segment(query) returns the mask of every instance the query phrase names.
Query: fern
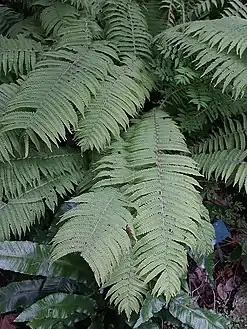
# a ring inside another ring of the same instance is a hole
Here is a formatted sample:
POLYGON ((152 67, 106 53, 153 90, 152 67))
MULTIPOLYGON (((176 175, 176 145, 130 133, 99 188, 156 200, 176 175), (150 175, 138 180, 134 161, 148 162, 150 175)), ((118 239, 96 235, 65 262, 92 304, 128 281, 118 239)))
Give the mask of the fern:
POLYGON ((44 215, 46 206, 53 211, 58 202, 58 194, 62 197, 66 195, 68 192, 72 192, 75 184, 77 184, 80 177, 81 176, 75 172, 70 173, 66 173, 47 178, 41 179, 39 183, 34 187, 29 188, 23 193, 17 197, 9 199, 7 203, 0 200, 0 221, 2 230, 0 233, 0 241, 9 240, 11 233, 20 237, 38 220, 44 215))
POLYGON ((65 139, 65 128, 69 130, 76 127, 78 119, 75 108, 84 115, 85 106, 89 104, 91 97, 91 93, 95 95, 100 86, 99 81, 105 79, 109 67, 112 63, 111 55, 115 56, 114 51, 109 47, 102 46, 99 43, 97 50, 93 48, 89 49, 83 48, 78 52, 74 52, 66 50, 59 50, 55 52, 46 53, 46 59, 40 61, 36 67, 24 82, 20 91, 8 104, 7 113, 2 120, 4 127, 2 131, 9 131, 15 129, 25 129, 25 133, 33 140, 36 133, 51 149, 51 142, 56 143, 61 138, 65 139), (104 55, 103 51, 109 53, 104 55))
POLYGON ((83 150, 96 148, 98 151, 111 142, 111 134, 116 137, 120 135, 120 127, 126 129, 129 123, 129 116, 134 117, 138 111, 144 104, 145 100, 153 86, 153 82, 145 68, 144 63, 135 61, 133 62, 127 60, 126 65, 121 67, 113 67, 110 74, 101 87, 100 91, 85 110, 84 117, 80 119, 76 134, 78 144, 83 150))
POLYGON ((42 178, 47 176, 51 178, 62 174, 74 172, 81 170, 81 156, 78 152, 60 148, 60 149, 52 153, 44 152, 37 152, 33 151, 28 157, 11 159, 9 163, 0 164, 0 179, 3 195, 8 198, 14 198, 20 195, 30 188, 37 186, 41 183, 42 178))
POLYGON ((40 17, 41 24, 44 29, 45 30, 47 35, 51 34, 52 32, 55 37, 57 34, 57 32, 61 27, 69 25, 69 21, 79 17, 79 14, 77 10, 73 7, 67 4, 62 4, 58 2, 56 3, 55 1, 54 5, 48 6, 42 10, 40 17))
POLYGON ((148 29, 144 14, 143 14, 139 5, 135 1, 123 0, 125 1, 113 0, 106 0, 106 3, 104 7, 104 19, 106 23, 105 31, 107 40, 108 40, 116 44, 119 50, 120 54, 126 55, 127 54, 133 54, 137 57, 140 57, 144 59, 150 59, 151 55, 150 47, 151 39, 148 29))
POLYGON ((110 302, 118 307, 119 313, 125 312, 128 319, 134 310, 137 314, 140 306, 143 302, 143 296, 145 296, 147 292, 147 287, 143 281, 144 280, 139 279, 136 266, 136 260, 134 255, 131 250, 121 261, 119 266, 114 270, 111 277, 105 285, 105 287, 111 286, 109 290, 108 290, 106 298, 110 298, 110 302))
MULTIPOLYGON (((10 161, 10 157, 14 156, 15 153, 20 154, 21 150, 18 133, 15 131, 11 131, 13 132, 6 132, 0 133, 1 142, 0 145, 0 161, 2 162, 6 161, 10 161)), ((0 114, 2 117, 5 113, 7 104, 10 99, 15 96, 16 93, 18 89, 18 85, 13 83, 11 84, 1 84, 0 89, 0 114)))
MULTIPOLYGON (((189 153, 182 136, 176 126, 164 111, 155 109, 140 120, 125 135, 125 142, 121 140, 112 145, 112 150, 96 163, 93 192, 95 196, 102 193, 101 197, 96 198, 98 206, 101 202, 108 203, 103 198, 106 193, 101 192, 101 187, 118 187, 127 196, 128 200, 137 206, 137 215, 134 219, 135 234, 137 239, 134 250, 138 272, 146 284, 155 278, 153 293, 159 295, 164 293, 168 301, 179 289, 180 284, 179 280, 186 267, 186 252, 184 244, 191 248, 196 247, 197 229, 205 224, 201 219, 201 203, 199 195, 195 188, 198 184, 190 175, 199 175, 195 164, 191 158, 180 153, 189 153), (171 151, 176 153, 174 155, 167 153, 171 151), (173 260, 176 253, 176 261, 173 260), (189 210, 187 204, 191 205, 189 210)), ((80 219, 87 211, 78 207, 67 214, 63 219, 71 219, 62 226, 54 240, 54 249, 55 259, 73 250, 82 251, 82 243, 74 237, 75 231, 81 236, 85 234, 85 222, 79 233, 79 225, 80 219), (66 251, 62 243, 69 239, 71 241, 66 251), (74 221, 79 223, 73 227, 74 221), (71 234, 67 233, 71 227, 71 234)), ((105 280, 99 280, 98 270, 104 269, 103 278, 111 273, 109 261, 109 250, 104 252, 108 255, 105 260, 93 258, 95 263, 88 259, 91 248, 83 251, 82 255, 89 263, 93 270, 99 283, 105 280)), ((112 291, 115 302, 120 304, 120 308, 127 304, 125 298, 118 297, 115 301, 114 285, 112 291)), ((97 244, 92 246, 91 257, 96 257, 93 252, 101 242, 97 240, 97 244)), ((114 280, 116 286, 120 281, 120 273, 114 280)), ((212 236, 212 232, 207 225, 208 237, 212 236)), ((125 219, 121 227, 129 223, 130 219, 125 219)), ((126 267, 122 275, 127 271, 131 271, 131 265, 129 269, 126 267)), ((125 310, 129 315, 130 311, 127 305, 125 310)), ((89 204, 92 198, 88 201, 90 210, 93 205, 89 204)), ((109 214, 109 219, 113 218, 113 214, 109 214)), ((136 307, 137 301, 131 307, 136 307)))
POLYGON ((0 70, 4 71, 5 76, 9 71, 14 71, 16 75, 21 74, 28 72, 33 69, 35 64, 37 60, 37 56, 42 52, 42 48, 41 44, 29 39, 23 37, 23 36, 19 35, 16 39, 9 39, 0 35, 0 64, 1 62, 0 70))
POLYGON ((130 200, 138 204, 139 210, 135 221, 136 235, 141 238, 136 243, 136 253, 140 275, 145 277, 145 283, 158 277, 152 293, 159 295, 164 293, 167 299, 176 294, 180 286, 179 279, 186 267, 186 262, 184 244, 191 248, 196 244, 197 224, 202 225, 200 214, 200 202, 195 187, 198 183, 189 175, 199 175, 195 163, 188 157, 178 152, 188 153, 185 143, 176 126, 163 111, 153 110, 135 128, 137 132, 129 141, 131 153, 130 163, 136 172, 136 182, 127 189, 126 193, 130 196, 130 200), (166 153, 170 151, 177 152, 173 155, 166 153), (187 211, 187 204, 190 204, 190 212, 187 211), (151 155, 149 149, 154 150, 151 155), (176 253, 176 262, 173 261, 176 253))
POLYGON ((167 47, 174 46, 180 51, 184 51, 187 56, 197 55, 194 60, 198 69, 206 65, 208 65, 202 76, 213 72, 212 81, 217 85, 223 82, 223 92, 230 83, 232 84, 235 96, 236 98, 243 93, 246 86, 246 69, 244 61, 244 57, 246 46, 244 29, 246 28, 246 21, 237 17, 230 17, 212 21, 192 22, 187 25, 182 32, 183 26, 179 26, 168 30, 158 36, 156 40, 163 52, 168 56, 167 47))
POLYGON ((86 193, 72 200, 78 204, 77 207, 68 212, 62 217, 62 221, 65 222, 58 232, 54 239, 54 249, 52 259, 56 260, 69 253, 74 252, 80 252, 83 257, 89 264, 94 273, 97 283, 101 284, 105 282, 109 274, 111 274, 115 266, 119 263, 121 256, 129 250, 131 246, 129 236, 124 230, 127 224, 132 228, 132 217, 127 208, 129 205, 124 198, 113 189, 107 189, 86 193))
POLYGON ((237 16, 246 19, 247 17, 247 9, 246 5, 241 2, 242 1, 237 0, 233 0, 229 2, 228 6, 224 9, 223 16, 228 16, 226 17, 233 16, 237 16))
POLYGON ((201 18, 207 15, 214 9, 219 8, 219 9, 223 8, 223 7, 227 1, 225 0, 206 0, 202 1, 199 1, 199 3, 197 3, 193 9, 192 11, 191 9, 190 16, 196 15, 194 16, 197 18, 201 18))
POLYGON ((21 19, 21 15, 10 8, 6 6, 2 5, 0 5, 0 33, 4 35, 12 25, 16 23, 21 19))
POLYGON ((102 30, 95 20, 85 17, 87 18, 83 18, 76 20, 71 20, 68 25, 63 25, 58 29, 57 33, 58 41, 55 45, 56 49, 63 48, 68 48, 76 46, 86 45, 90 44, 93 40, 97 40, 101 39, 102 35, 102 30))

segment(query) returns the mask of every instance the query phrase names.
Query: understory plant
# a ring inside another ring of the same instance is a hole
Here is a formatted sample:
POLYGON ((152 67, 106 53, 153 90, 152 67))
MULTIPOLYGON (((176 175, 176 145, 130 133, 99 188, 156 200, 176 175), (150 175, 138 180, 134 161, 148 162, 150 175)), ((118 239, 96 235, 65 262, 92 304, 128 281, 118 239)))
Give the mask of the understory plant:
POLYGON ((115 307, 124 319, 122 326, 156 328, 164 325, 159 321, 149 322, 155 313, 166 312, 183 327, 201 329, 224 329, 228 322, 212 311, 204 311, 195 306, 186 294, 187 252, 197 260, 211 253, 214 234, 201 192, 204 179, 221 180, 247 190, 246 143, 247 124, 246 103, 247 68, 246 57, 247 7, 240 0, 138 0, 25 0, 19 1, 9 0, 0 6, 0 238, 0 268, 31 276, 25 281, 11 283, 2 289, 2 296, 9 296, 31 284, 36 286, 34 296, 26 302, 21 301, 2 307, 1 312, 21 311, 15 322, 28 322, 31 328, 67 328, 82 320, 85 328, 107 327, 101 317, 102 304, 115 307), (157 305, 142 320, 143 309, 149 303, 157 305), (86 269, 90 271, 87 275, 79 274, 86 269), (71 257, 76 257, 73 264, 68 263, 71 257), (62 283, 55 287, 60 277, 62 283))

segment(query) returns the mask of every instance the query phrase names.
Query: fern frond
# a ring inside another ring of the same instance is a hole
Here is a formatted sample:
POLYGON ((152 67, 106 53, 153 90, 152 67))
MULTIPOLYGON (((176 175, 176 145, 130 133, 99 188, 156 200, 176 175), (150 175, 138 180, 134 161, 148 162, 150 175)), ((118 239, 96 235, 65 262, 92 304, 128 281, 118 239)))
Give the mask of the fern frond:
MULTIPOLYGON (((57 175, 79 171, 81 170, 82 164, 81 156, 79 152, 71 150, 67 148, 61 148, 52 152, 37 152, 33 151, 28 157, 22 158, 15 158, 11 159, 10 163, 6 163, 0 164, 0 184, 3 190, 3 195, 8 198, 14 198, 22 194, 28 189, 39 185, 42 179, 47 176, 51 178, 57 175)), ((0 198, 1 196, 1 190, 0 192, 0 198)))
POLYGON ((121 137, 118 141, 112 142, 103 156, 96 162, 94 172, 93 183, 93 188, 112 187, 121 187, 131 182, 133 178, 133 173, 128 163, 128 158, 127 145, 125 141, 121 137))
POLYGON ((230 17, 217 20, 192 22, 184 26, 179 26, 168 30, 160 34, 156 39, 161 50, 167 56, 171 56, 168 51, 169 47, 174 47, 179 51, 185 53, 185 56, 194 56, 197 69, 207 66, 202 76, 213 73, 212 80, 217 85, 221 83, 224 91, 228 85, 232 85, 236 98, 244 92, 247 84, 247 70, 245 62, 245 52, 247 45, 245 37, 245 32, 247 28, 246 20, 236 17, 230 17))
POLYGON ((167 21, 168 25, 173 26, 175 25, 176 19, 176 12, 179 13, 177 12, 181 13, 182 11, 182 16, 185 16, 184 9, 184 1, 182 0, 161 0, 161 8, 164 9, 165 9, 167 16, 167 21))
POLYGON ((66 26, 68 25, 69 21, 74 19, 79 18, 79 13, 76 9, 75 7, 71 6, 68 4, 56 2, 55 3, 43 9, 40 15, 41 26, 43 27, 46 32, 47 35, 53 33, 54 36, 56 36, 57 32, 61 27, 66 26))
POLYGON ((15 129, 25 129, 25 133, 33 141, 35 133, 41 138, 50 149, 52 141, 55 145, 60 138, 65 139, 65 128, 70 130, 71 125, 74 129, 77 124, 77 114, 75 108, 84 115, 84 109, 90 102, 92 95, 95 95, 100 87, 100 83, 107 75, 109 68, 113 64, 111 56, 116 56, 113 49, 103 44, 98 44, 91 48, 79 48, 77 52, 62 50, 46 53, 46 59, 39 62, 21 86, 20 92, 8 103, 7 114, 1 120, 0 124, 4 125, 2 131, 9 131, 15 129))
POLYGON ((153 82, 145 68, 145 64, 140 61, 135 61, 133 62, 126 62, 126 65, 119 67, 115 66, 111 69, 110 74, 103 83, 100 91, 85 110, 84 117, 80 119, 77 131, 76 132, 76 139, 78 140, 78 144, 83 150, 96 148, 98 150, 103 149, 111 140, 111 135, 116 137, 120 135, 120 127, 125 129, 129 124, 129 116, 134 117, 144 104, 146 98, 153 87, 153 82))
POLYGON ((193 249, 196 244, 196 240, 198 236, 198 227, 203 224, 201 217, 201 202, 199 194, 195 188, 199 183, 191 176, 198 176, 197 165, 189 156, 182 154, 189 154, 183 137, 176 125, 167 114, 159 109, 154 109, 143 117, 133 128, 132 134, 128 139, 128 149, 130 153, 128 160, 130 165, 135 172, 135 180, 127 189, 125 193, 129 196, 130 200, 138 205, 138 212, 134 222, 135 230, 138 240, 135 246, 139 273, 148 282, 157 278, 153 291, 156 295, 164 294, 168 300, 179 291, 180 285, 179 279, 186 269, 187 263, 185 246, 193 249))
POLYGON ((167 26, 165 17, 165 13, 161 10, 160 9, 160 1, 158 0, 149 0, 148 2, 144 3, 142 7, 144 15, 145 15, 148 26, 150 33, 154 36, 163 31, 167 26))
POLYGON ((105 0, 63 0, 65 3, 66 1, 68 2, 75 6, 78 9, 80 9, 88 15, 89 15, 95 18, 95 17, 101 13, 105 0))
POLYGON ((62 197, 66 195, 66 193, 73 191, 74 187, 78 182, 80 174, 76 171, 70 173, 66 173, 52 177, 42 178, 39 183, 39 184, 26 190, 23 194, 15 198, 9 199, 7 203, 0 201, 0 223, 1 227, 0 238, 1 241, 10 240, 11 234, 21 237, 32 225, 44 215, 46 207, 53 211, 58 201, 58 195, 62 197))
POLYGON ((0 4, 0 32, 2 35, 6 35, 5 34, 11 26, 21 20, 22 16, 22 15, 16 12, 12 9, 11 8, 0 4))
POLYGON ((28 17, 12 25, 8 30, 6 34, 6 36, 11 37, 9 38, 14 38, 18 37, 18 34, 21 34, 26 38, 30 37, 38 41, 43 41, 44 36, 44 32, 39 23, 40 22, 31 18, 28 17))
POLYGON ((102 30, 95 20, 91 18, 85 17, 86 18, 81 18, 77 20, 71 20, 68 25, 64 25, 59 28, 56 34, 59 41, 55 45, 55 49, 64 48, 68 48, 76 46, 88 45, 94 40, 98 40, 102 38, 102 30))
POLYGON ((228 0, 202 0, 198 2, 200 3, 196 3, 195 7, 191 10, 189 15, 190 17, 194 15, 197 19, 201 19, 209 14, 210 14, 211 11, 215 9, 222 9, 227 1, 228 0))
POLYGON ((21 74, 28 72, 33 69, 35 64, 37 60, 37 56, 43 51, 42 47, 40 43, 30 39, 26 38, 19 34, 16 39, 9 39, 0 35, 0 70, 4 72, 5 76, 9 71, 14 71, 16 75, 21 74))
POLYGON ((111 304, 113 304, 118 307, 119 313, 125 312, 128 319, 133 311, 137 313, 139 312, 140 306, 143 302, 144 297, 147 293, 147 285, 138 276, 136 264, 136 260, 132 249, 128 254, 122 258, 119 265, 113 272, 110 278, 105 285, 105 287, 111 286, 107 293, 106 298, 109 298, 111 304))
POLYGON ((54 248, 51 259, 56 260, 67 254, 74 252, 80 252, 82 257, 87 261, 94 273, 96 280, 99 285, 103 284, 119 262, 122 257, 131 247, 131 241, 124 229, 127 224, 132 228, 132 216, 127 207, 130 205, 116 189, 105 189, 87 193, 73 199, 73 202, 78 203, 77 207, 65 213, 61 220, 63 224, 54 238, 53 244, 54 248))
MULTIPOLYGON (((19 137, 16 131, 11 131, 13 132, 0 132, 0 162, 10 161, 10 157, 14 156, 15 153, 20 154, 20 149, 19 137)), ((12 99, 15 96, 19 88, 20 87, 16 84, 13 83, 9 84, 1 84, 0 87, 0 116, 4 115, 6 111, 7 104, 11 98, 12 99)), ((1 124, 0 127, 1 129, 1 124)))
POLYGON ((212 242, 215 236, 215 233, 213 229, 212 231, 212 226, 210 220, 209 213, 206 207, 202 204, 201 207, 201 217, 203 221, 203 225, 199 225, 197 243, 195 247, 192 251, 195 255, 199 258, 203 256, 211 254, 213 251, 213 247, 212 242))
POLYGON ((219 131, 214 133, 211 137, 196 145, 193 149, 193 153, 206 153, 206 152, 210 153, 215 152, 219 150, 229 149, 229 150, 234 148, 238 149, 245 150, 246 146, 247 126, 247 119, 246 115, 242 114, 242 122, 228 118, 224 123, 224 127, 219 129, 219 131))
POLYGON ((225 8, 223 12, 223 16, 229 17, 231 16, 235 16, 240 17, 246 19, 247 19, 247 8, 245 3, 244 5, 241 1, 237 0, 233 0, 229 2, 227 7, 225 8))
POLYGON ((107 40, 112 42, 117 45, 120 53, 124 55, 129 54, 146 59, 150 59, 151 53, 150 49, 151 37, 149 33, 145 17, 136 1, 122 0, 106 0, 106 4, 104 7, 104 19, 106 23, 105 31, 107 40))
MULTIPOLYGON (((242 188, 245 183, 246 177, 246 170, 245 172, 246 164, 245 159, 247 155, 247 150, 235 149, 228 150, 222 150, 211 153, 206 153, 194 154, 193 157, 198 163, 201 171, 206 177, 208 180, 213 174, 216 180, 220 179, 226 182, 233 174, 234 184, 239 184, 239 188, 242 188)), ((247 182, 245 188, 247 191, 247 182)))

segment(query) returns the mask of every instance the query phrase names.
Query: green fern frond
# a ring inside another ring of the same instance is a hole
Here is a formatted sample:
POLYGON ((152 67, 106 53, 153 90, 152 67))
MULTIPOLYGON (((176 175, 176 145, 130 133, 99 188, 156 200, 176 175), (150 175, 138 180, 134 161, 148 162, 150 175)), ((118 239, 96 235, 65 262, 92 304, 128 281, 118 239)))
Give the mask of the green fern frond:
POLYGON ((10 71, 14 71, 16 75, 21 74, 28 72, 33 69, 35 64, 37 60, 37 56, 43 51, 41 44, 30 39, 26 38, 19 34, 16 39, 11 39, 1 36, 0 37, 0 71, 3 71, 5 75, 10 71))
POLYGON ((193 149, 193 153, 207 153, 205 152, 211 153, 220 150, 228 149, 229 150, 234 148, 244 150, 246 147, 247 123, 247 119, 246 115, 242 114, 242 122, 228 118, 224 123, 224 127, 219 129, 217 133, 216 132, 210 137, 197 145, 193 149))
POLYGON ((52 255, 52 260, 56 260, 67 254, 74 252, 80 252, 82 257, 87 261, 94 273, 97 283, 100 285, 105 283, 108 277, 119 262, 122 257, 131 247, 131 241, 125 230, 126 225, 132 228, 132 215, 127 209, 130 205, 117 190, 110 188, 87 193, 73 199, 71 201, 78 203, 77 207, 65 213, 61 220, 63 224, 54 238, 53 244, 54 248, 52 255))
POLYGON ((43 27, 46 32, 47 35, 53 33, 54 36, 56 36, 57 32, 61 27, 69 25, 69 21, 74 19, 79 18, 79 13, 76 9, 75 7, 71 6, 68 4, 56 2, 54 4, 47 7, 43 9, 40 15, 41 26, 43 27))
POLYGON ((224 9, 223 16, 229 17, 232 16, 237 16, 242 18, 247 19, 247 8, 245 3, 244 5, 241 1, 237 0, 233 0, 229 2, 227 7, 224 9))
POLYGON ((109 298, 111 304, 113 304, 118 307, 119 313, 125 312, 128 319, 129 319, 133 311, 137 313, 139 312, 140 306, 143 303, 144 297, 147 293, 147 285, 138 276, 136 264, 136 260, 132 249, 128 254, 122 258, 119 265, 113 272, 110 278, 104 286, 107 287, 111 286, 107 293, 106 298, 109 298))
POLYGON ((38 41, 43 41, 44 37, 44 32, 39 23, 40 22, 29 17, 28 17, 12 25, 8 30, 6 34, 6 36, 11 37, 9 38, 14 38, 18 37, 19 34, 21 34, 26 38, 30 37, 38 41))
POLYGON ((5 34, 11 26, 21 20, 22 16, 22 15, 16 12, 12 9, 11 8, 0 4, 0 32, 2 35, 6 35, 5 34))
MULTIPOLYGON (((181 13, 182 15, 180 16, 185 16, 184 7, 184 1, 182 0, 161 0, 161 8, 164 9, 165 9, 167 16, 167 21, 168 25, 173 26, 175 25, 176 19, 176 13, 181 13)), ((183 21, 184 23, 185 21, 185 17, 183 21)))
POLYGON ((112 67, 110 74, 103 83, 100 91, 85 110, 84 117, 80 119, 77 131, 76 132, 76 139, 78 140, 78 144, 83 150, 96 148, 98 151, 102 149, 108 144, 110 143, 112 135, 116 137, 120 136, 120 126, 124 129, 129 125, 129 116, 134 117, 143 106, 146 98, 153 87, 153 82, 145 68, 145 64, 134 60, 134 64, 127 61, 125 66, 118 67, 116 66, 112 67))
POLYGON ((1 241, 10 240, 11 234, 21 237, 37 220, 39 221, 44 214, 46 207, 53 211, 58 202, 58 195, 62 197, 66 195, 69 192, 73 191, 75 183, 76 185, 81 175, 76 171, 69 173, 65 173, 52 177, 42 178, 39 183, 39 184, 26 190, 23 194, 15 198, 9 199, 7 203, 0 201, 0 223, 1 227, 0 238, 1 241))
POLYGON ((160 1, 158 0, 149 0, 148 2, 144 3, 142 7, 144 15, 145 15, 148 26, 150 33, 154 36, 163 31, 167 26, 165 18, 165 13, 161 10, 160 9, 160 1))
POLYGON ((104 19, 106 23, 105 31, 107 40, 108 40, 116 44, 119 50, 120 54, 126 55, 127 54, 132 54, 137 57, 141 57, 145 59, 150 59, 151 53, 150 47, 151 41, 151 36, 148 31, 147 23, 144 15, 141 10, 140 6, 134 1, 124 0, 106 0, 106 4, 104 7, 104 19))
POLYGON ((201 207, 201 217, 203 221, 203 225, 199 225, 197 242, 195 248, 191 251, 199 258, 203 256, 211 254, 213 251, 213 247, 212 242, 215 236, 215 233, 213 229, 212 231, 212 226, 210 216, 209 218, 209 213, 206 207, 202 204, 201 207))
MULTIPOLYGON (((20 148, 19 137, 16 131, 11 131, 13 132, 4 132, 0 133, 0 162, 10 161, 10 157, 14 156, 15 153, 20 154, 20 148)), ((6 111, 7 104, 11 98, 12 99, 15 96, 19 88, 20 87, 16 84, 13 83, 9 84, 1 84, 0 87, 0 116, 4 115, 6 111)))
MULTIPOLYGON (((25 192, 28 189, 39 185, 43 177, 49 177, 51 178, 62 174, 80 171, 82 166, 82 159, 80 153, 76 151, 73 151, 67 148, 60 148, 52 152, 37 152, 33 151, 27 158, 17 158, 11 159, 10 163, 6 163, 0 164, 0 184, 2 187, 2 194, 8 198, 13 198, 18 196, 25 192)), ((1 187, 0 189, 0 198, 1 196, 1 187)))
POLYGON ((85 12, 93 17, 96 17, 101 11, 105 2, 105 0, 65 0, 62 2, 68 2, 75 6, 76 8, 81 9, 85 12))
POLYGON ((154 109, 143 117, 133 128, 133 132, 128 139, 128 149, 130 153, 128 160, 130 165, 135 172, 135 181, 127 189, 125 193, 129 196, 130 200, 138 205, 138 213, 135 219, 134 224, 138 240, 136 244, 136 257, 140 274, 148 283, 155 278, 158 278, 153 289, 153 294, 159 295, 164 294, 168 300, 180 290, 180 278, 187 266, 185 246, 193 249, 196 244, 196 240, 198 236, 198 227, 203 224, 201 217, 201 202, 198 191, 194 188, 199 185, 192 176, 198 176, 197 165, 191 158, 184 154, 189 153, 182 135, 175 124, 166 113, 158 109, 154 109))
POLYGON ((215 9, 222 9, 227 1, 228 0, 202 0, 198 2, 200 3, 196 3, 195 7, 191 11, 189 15, 190 17, 194 15, 197 19, 201 19, 209 14, 210 14, 211 11, 215 9))
MULTIPOLYGON (((205 153, 195 154, 193 157, 198 163, 201 171, 206 177, 208 180, 213 174, 216 180, 220 179, 226 182, 233 174, 234 184, 238 184, 241 189, 245 182, 246 177, 246 173, 244 169, 246 168, 246 164, 245 160, 247 155, 247 150, 235 149, 231 150, 222 150, 211 153, 205 153)), ((247 183, 244 188, 247 190, 247 183)))
POLYGON ((128 163, 128 159, 127 144, 123 139, 119 139, 118 141, 112 142, 103 156, 97 161, 95 165, 93 181, 94 183, 93 188, 112 187, 121 187, 128 184, 132 181, 134 177, 131 168, 128 163))
POLYGON ((58 41, 55 45, 56 49, 63 48, 68 48, 76 46, 88 45, 94 40, 98 40, 102 38, 102 30, 95 20, 91 18, 85 17, 77 20, 71 20, 68 25, 64 25, 59 28, 56 34, 57 34, 58 41))
POLYGON ((52 141, 55 145, 60 138, 65 139, 65 128, 70 130, 71 126, 75 128, 77 124, 77 117, 76 108, 83 116, 85 107, 89 105, 92 95, 95 95, 100 88, 100 82, 106 78, 108 71, 113 63, 111 56, 116 56, 113 49, 103 44, 97 44, 92 48, 78 48, 79 52, 74 52, 66 50, 62 50, 46 53, 46 59, 39 62, 21 86, 20 92, 8 103, 7 114, 1 118, 0 124, 4 125, 1 131, 9 131, 15 129, 25 129, 25 133, 32 141, 35 134, 41 138, 50 149, 52 141))
POLYGON ((158 46, 165 56, 170 56, 170 52, 169 47, 174 47, 180 52, 184 52, 187 57, 191 56, 195 57, 196 68, 207 67, 202 75, 213 74, 212 79, 215 85, 223 84, 223 92, 231 83, 236 98, 244 92, 247 84, 247 69, 245 63, 245 51, 247 44, 245 37, 245 31, 247 28, 246 20, 236 17, 230 17, 217 20, 192 22, 188 24, 169 29, 160 34, 156 39, 158 46))

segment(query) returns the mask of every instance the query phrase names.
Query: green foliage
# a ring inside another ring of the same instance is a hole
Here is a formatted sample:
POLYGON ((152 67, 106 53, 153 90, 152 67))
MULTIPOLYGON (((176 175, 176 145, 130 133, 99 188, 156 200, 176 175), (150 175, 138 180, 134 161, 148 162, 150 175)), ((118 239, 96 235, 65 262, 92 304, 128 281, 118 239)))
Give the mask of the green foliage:
POLYGON ((83 296, 63 294, 64 293, 55 293, 57 294, 52 294, 40 300, 28 308, 24 311, 17 317, 15 321, 20 322, 24 322, 29 321, 28 323, 29 327, 33 329, 44 328, 48 329, 57 328, 61 328, 61 325, 69 325, 71 321, 71 318, 75 317, 76 313, 79 318, 82 317, 82 313, 88 316, 92 314, 94 310, 94 301, 87 297, 83 296))
POLYGON ((172 300, 169 306, 169 310, 172 315, 180 320, 184 324, 194 329, 204 328, 207 329, 225 329, 229 325, 229 321, 225 318, 221 316, 210 310, 203 310, 199 308, 194 307, 189 304, 189 298, 186 296, 178 296, 172 300))
MULTIPOLYGON (((187 272, 187 251, 199 258, 211 253, 213 232, 207 209, 203 206, 199 181, 202 175, 247 189, 246 154, 246 87, 247 83, 246 68, 246 6, 242 1, 124 0, 61 0, 9 1, 0 8, 0 227, 0 265, 2 269, 28 275, 28 280, 10 283, 2 290, 3 312, 23 309, 18 321, 28 321, 31 328, 55 328, 68 327, 80 320, 88 328, 99 328, 107 316, 108 302, 127 316, 128 324, 123 321, 121 329, 135 323, 144 327, 157 327, 156 313, 169 312, 187 327, 220 329, 224 320, 212 313, 188 306, 188 301, 175 295, 181 291, 181 283, 187 272), (22 305, 16 295, 24 296, 28 284, 34 292, 30 300, 22 305), (28 231, 34 241, 42 240, 42 245, 13 239, 25 239, 28 231), (101 290, 100 294, 95 290, 93 276, 101 290), (38 235, 38 224, 43 234, 41 239, 38 235), (66 211, 57 212, 63 203, 66 211), (76 279, 81 287, 77 288, 72 279, 76 279), (140 310, 139 320, 133 319, 140 310), (13 306, 7 307, 8 297, 13 306), (107 311, 100 312, 103 304, 107 311), (149 303, 150 293, 154 299, 149 303)), ((111 328, 112 321, 104 326, 111 328)))

